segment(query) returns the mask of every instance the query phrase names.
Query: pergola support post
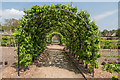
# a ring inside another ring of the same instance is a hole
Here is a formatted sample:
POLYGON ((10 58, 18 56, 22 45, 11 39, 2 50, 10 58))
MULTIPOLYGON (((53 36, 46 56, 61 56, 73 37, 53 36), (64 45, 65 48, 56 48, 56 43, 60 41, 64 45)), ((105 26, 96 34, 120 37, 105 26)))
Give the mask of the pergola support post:
POLYGON ((18 76, 20 76, 19 70, 20 72, 20 67, 19 60, 20 62, 19 50, 20 39, 19 37, 18 46, 18 76))
POLYGON ((94 38, 92 33, 93 43, 93 51, 92 55, 93 59, 93 73, 92 77, 94 78, 94 38))

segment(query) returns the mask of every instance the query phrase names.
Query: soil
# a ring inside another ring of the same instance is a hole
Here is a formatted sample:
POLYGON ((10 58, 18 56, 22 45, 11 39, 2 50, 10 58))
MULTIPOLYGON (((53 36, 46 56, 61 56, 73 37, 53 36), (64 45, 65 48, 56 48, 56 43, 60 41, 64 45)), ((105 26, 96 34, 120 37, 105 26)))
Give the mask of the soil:
MULTIPOLYGON (((17 74, 17 67, 15 65, 16 60, 15 62, 15 60, 17 56, 17 53, 13 50, 15 50, 15 48, 7 47, 2 47, 2 59, 3 63, 2 72, 2 78, 84 78, 83 77, 81 74, 72 63, 64 53, 63 49, 64 47, 65 46, 55 45, 49 45, 51 46, 47 46, 48 48, 44 51, 45 52, 41 54, 38 59, 33 62, 32 65, 30 65, 28 70, 24 71, 23 70, 20 72, 20 76, 18 77, 17 74), (9 64, 5 65, 5 61, 9 62, 7 63, 9 64)), ((95 69, 95 78, 112 78, 113 75, 118 75, 118 73, 114 73, 112 74, 106 71, 102 71, 102 64, 101 66, 100 64, 98 69, 95 69)), ((92 76, 91 77, 90 73, 86 73, 84 72, 86 71, 82 70, 84 74, 87 78, 91 78, 92 76)), ((99 64, 103 61, 105 60, 103 59, 108 57, 102 57, 98 59, 99 64)), ((112 56, 112 60, 114 60, 113 58, 112 56)), ((81 68, 82 69, 83 65, 81 68)), ((1 71, 0 73, 1 75, 1 71)))
POLYGON ((4 69, 9 66, 10 66, 14 63, 16 62, 17 53, 15 51, 17 50, 13 47, 1 47, 0 48, 3 48, 1 49, 2 51, 2 69, 4 69))
MULTIPOLYGON (((120 49, 110 49, 112 50, 108 49, 100 49, 99 53, 103 55, 108 56, 112 55, 117 56, 119 55, 120 49), (118 53, 118 51, 119 51, 119 52, 118 53)), ((98 61, 100 65, 103 61, 107 63, 108 62, 119 62, 119 57, 111 57, 113 56, 109 57, 104 57, 100 56, 102 57, 98 58, 98 61)))
POLYGON ((23 69, 20 73, 20 77, 17 76, 17 68, 14 64, 11 66, 9 66, 3 70, 2 75, 3 78, 83 78, 81 74, 79 72, 74 66, 73 64, 72 66, 72 62, 71 64, 69 60, 68 62, 68 60, 64 55, 63 51, 61 50, 65 47, 56 45, 51 45, 51 47, 47 47, 49 48, 43 52, 45 53, 43 53, 39 56, 38 60, 36 60, 32 63, 33 64, 29 66, 29 70, 23 71, 23 69))

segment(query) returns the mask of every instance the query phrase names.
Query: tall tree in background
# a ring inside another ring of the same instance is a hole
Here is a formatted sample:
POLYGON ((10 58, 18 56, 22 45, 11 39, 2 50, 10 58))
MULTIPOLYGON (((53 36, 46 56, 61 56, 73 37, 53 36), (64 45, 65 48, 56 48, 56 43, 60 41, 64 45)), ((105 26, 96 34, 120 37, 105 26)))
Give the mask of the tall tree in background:
POLYGON ((117 32, 117 30, 112 29, 114 30, 108 30, 106 29, 101 32, 101 36, 106 36, 104 35, 109 33, 112 34, 117 32))
MULTIPOLYGON (((0 32, 4 31, 2 29, 2 25, 0 21, 0 32)), ((0 17, 1 19, 1 15, 0 17)))
POLYGON ((105 29, 105 31, 104 29, 101 33, 104 37, 106 33, 107 35, 109 32, 109 31, 105 29))
POLYGON ((20 21, 13 18, 11 19, 5 19, 5 23, 3 27, 3 30, 8 31, 10 31, 10 33, 14 33, 15 29, 17 26, 19 22, 20 21))
POLYGON ((120 37, 120 28, 119 28, 116 33, 116 36, 120 37))
POLYGON ((111 30, 110 29, 110 33, 112 33, 112 34, 117 32, 117 30, 113 30, 115 29, 111 30))
POLYGON ((3 31, 2 26, 0 22, 0 32, 3 32, 4 30, 3 31))

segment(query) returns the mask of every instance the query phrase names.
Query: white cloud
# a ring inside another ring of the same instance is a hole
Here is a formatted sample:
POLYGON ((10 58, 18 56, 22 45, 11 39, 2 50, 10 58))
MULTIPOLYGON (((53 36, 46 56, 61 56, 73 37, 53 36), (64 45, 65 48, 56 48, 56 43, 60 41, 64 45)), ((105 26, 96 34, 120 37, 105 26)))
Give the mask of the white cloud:
POLYGON ((22 18, 22 17, 24 14, 24 12, 22 11, 17 10, 12 8, 13 9, 8 9, 1 11, 0 12, 0 16, 2 11, 2 18, 5 19, 13 18, 17 19, 22 18))
POLYGON ((104 13, 94 16, 93 19, 95 19, 95 21, 101 20, 102 19, 106 17, 114 14, 118 12, 117 8, 116 10, 104 12, 104 13))

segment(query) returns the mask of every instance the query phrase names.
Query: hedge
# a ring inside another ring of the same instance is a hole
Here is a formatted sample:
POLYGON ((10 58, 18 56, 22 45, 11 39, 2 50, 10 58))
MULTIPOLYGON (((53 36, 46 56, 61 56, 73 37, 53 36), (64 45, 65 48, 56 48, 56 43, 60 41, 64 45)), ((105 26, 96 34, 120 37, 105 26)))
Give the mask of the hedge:
POLYGON ((2 36, 1 46, 15 46, 14 37, 14 36, 9 37, 11 36, 2 36))
POLYGON ((120 40, 101 40, 100 45, 101 49, 120 49, 120 40))

